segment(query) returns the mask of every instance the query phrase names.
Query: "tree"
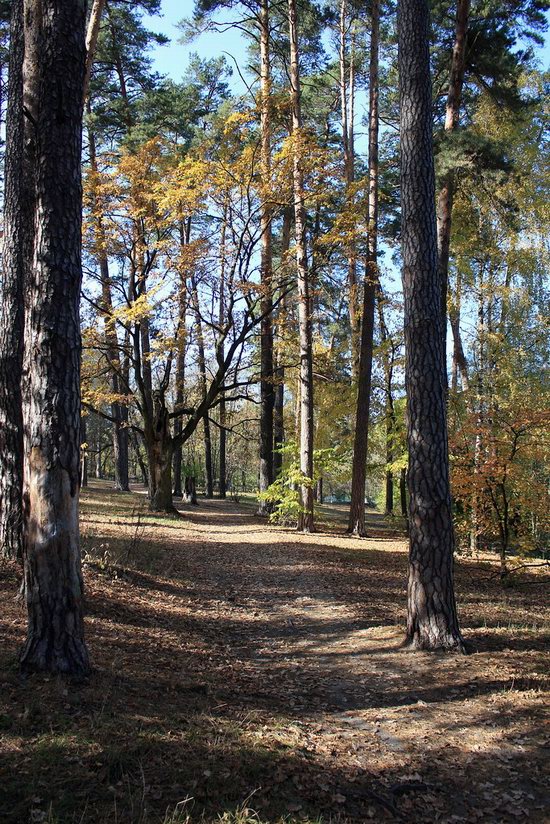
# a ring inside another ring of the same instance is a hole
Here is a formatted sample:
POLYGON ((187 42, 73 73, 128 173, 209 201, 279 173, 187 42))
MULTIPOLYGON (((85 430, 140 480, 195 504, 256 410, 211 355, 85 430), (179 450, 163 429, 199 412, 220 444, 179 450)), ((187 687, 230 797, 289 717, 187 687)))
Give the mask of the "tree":
POLYGON ((407 644, 416 649, 451 649, 463 651, 464 645, 458 624, 453 581, 453 554, 454 544, 449 477, 446 419, 446 379, 442 327, 441 298, 437 266, 437 242, 435 212, 435 180, 433 160, 430 66, 429 61, 429 17, 427 0, 400 0, 398 17, 401 165, 402 240, 409 464, 408 470, 410 551, 409 558, 407 644))
POLYGON ((313 359, 310 284, 307 255, 306 230, 306 217, 302 160, 301 134, 302 124, 297 9, 295 0, 288 0, 288 15, 290 42, 290 72, 293 154, 293 186, 298 297, 299 338, 300 348, 299 402, 300 408, 300 468, 304 481, 301 486, 301 511, 297 527, 302 531, 307 532, 313 531, 313 440, 314 436, 313 371, 313 359))
POLYGON ((366 465, 367 460, 373 350, 375 297, 378 283, 377 242, 378 228, 378 134, 379 122, 378 103, 379 19, 380 13, 378 0, 372 0, 371 11, 371 33, 369 83, 369 173, 367 258, 363 292, 363 312, 362 310, 357 400, 353 456, 351 501, 348 528, 349 532, 363 536, 365 532, 365 499, 366 465))
POLYGON ((23 442, 22 391, 25 255, 28 250, 31 206, 32 201, 29 197, 28 157, 32 144, 31 140, 25 141, 25 133, 29 137, 23 114, 23 71, 24 49, 23 0, 17 0, 12 6, 5 171, 5 195, 3 261, 1 279, 0 324, 0 552, 5 558, 22 559, 22 530, 23 442))
POLYGON ((21 656, 22 669, 84 674, 90 667, 84 638, 78 516, 80 453, 80 366, 81 344, 79 318, 81 274, 81 225, 82 203, 81 170, 82 98, 85 64, 85 4, 80 0, 68 0, 61 4, 52 0, 27 0, 25 6, 26 78, 33 87, 25 100, 32 100, 30 111, 36 138, 36 163, 34 171, 36 210, 32 276, 28 283, 29 305, 25 330, 25 367, 28 378, 23 408, 25 431, 25 468, 24 573, 29 632, 21 656))

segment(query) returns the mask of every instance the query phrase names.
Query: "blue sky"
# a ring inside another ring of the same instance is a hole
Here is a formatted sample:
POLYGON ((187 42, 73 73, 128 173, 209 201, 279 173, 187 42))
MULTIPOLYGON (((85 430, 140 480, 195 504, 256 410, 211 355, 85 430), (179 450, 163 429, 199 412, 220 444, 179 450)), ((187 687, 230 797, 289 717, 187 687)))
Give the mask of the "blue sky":
MULTIPOLYGON (((209 32, 202 35, 189 45, 183 45, 178 42, 181 34, 177 27, 179 21, 192 15, 194 0, 162 0, 162 16, 146 17, 145 22, 152 30, 165 34, 171 41, 169 45, 156 48, 153 56, 156 69, 176 80, 180 80, 187 66, 188 57, 191 52, 198 52, 202 58, 216 57, 224 52, 232 55, 242 69, 246 64, 246 43, 237 29, 228 30, 223 33, 209 32)), ((545 47, 537 50, 539 59, 544 66, 550 66, 550 36, 547 36, 545 47)), ((238 19, 238 10, 217 15, 217 19, 229 23, 232 18, 238 19)), ((244 87, 240 81, 237 72, 234 72, 233 87, 236 92, 243 91, 244 87)))

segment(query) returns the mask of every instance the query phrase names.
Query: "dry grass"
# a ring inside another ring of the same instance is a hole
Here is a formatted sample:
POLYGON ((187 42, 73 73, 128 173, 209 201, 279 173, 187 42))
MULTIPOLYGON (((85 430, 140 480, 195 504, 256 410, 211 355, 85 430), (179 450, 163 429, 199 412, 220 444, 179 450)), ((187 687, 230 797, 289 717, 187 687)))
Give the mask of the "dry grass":
POLYGON ((373 538, 360 541, 330 531, 304 537, 256 519, 252 503, 202 502, 200 508, 182 507, 184 518, 166 518, 147 514, 142 494, 122 495, 97 487, 83 495, 83 544, 88 607, 87 632, 95 669, 87 684, 73 684, 42 676, 21 682, 15 659, 24 634, 24 615, 15 601, 18 577, 13 566, 3 565, 0 583, 2 640, 0 702, 1 760, 0 819, 7 824, 45 821, 60 824, 162 824, 349 821, 466 822, 544 821, 545 785, 549 736, 543 724, 547 665, 548 611, 544 606, 545 574, 528 569, 517 585, 502 590, 489 559, 460 559, 456 569, 462 625, 473 652, 467 658, 413 653, 400 649, 405 601, 406 547, 379 518, 371 516, 373 538))

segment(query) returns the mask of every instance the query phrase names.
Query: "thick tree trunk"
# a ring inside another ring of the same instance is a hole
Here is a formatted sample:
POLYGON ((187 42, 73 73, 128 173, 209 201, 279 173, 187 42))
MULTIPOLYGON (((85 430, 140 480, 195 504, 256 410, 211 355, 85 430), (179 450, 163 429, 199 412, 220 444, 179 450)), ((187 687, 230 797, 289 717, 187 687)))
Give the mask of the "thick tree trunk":
MULTIPOLYGON (((470 0, 457 0, 457 8, 455 34, 451 64, 450 80, 446 106, 445 131, 450 132, 456 130, 459 124, 460 106, 465 67, 465 52, 470 0)), ((441 302, 443 318, 443 334, 446 338, 447 299, 450 244, 453 200, 455 186, 453 169, 445 175, 438 197, 437 210, 438 253, 438 271, 441 288, 441 302)))
POLYGON ((176 511, 172 500, 172 465, 174 448, 170 429, 168 412, 165 405, 164 396, 159 392, 155 395, 154 404, 153 426, 151 431, 146 429, 145 436, 149 470, 149 505, 151 510, 172 513, 176 511))
MULTIPOLYGON (((265 492, 273 481, 273 417, 274 413, 273 342, 272 311, 273 307, 272 282, 272 207, 270 202, 271 150, 270 98, 271 94, 269 0, 261 0, 259 21, 260 27, 260 116, 262 181, 261 186, 261 264, 260 268, 262 293, 261 308, 263 318, 261 322, 260 356, 261 362, 260 399, 260 440, 259 489, 260 493, 265 492)), ((259 514, 268 514, 269 506, 265 501, 259 501, 259 514)))
POLYGON ((227 463, 226 459, 227 433, 226 431, 227 419, 225 397, 221 397, 219 407, 219 422, 220 426, 219 435, 219 497, 224 500, 227 495, 227 463))
POLYGON ((81 167, 82 98, 85 60, 85 4, 80 0, 67 0, 61 4, 54 0, 26 0, 25 25, 30 41, 39 35, 40 50, 29 52, 29 68, 38 80, 36 131, 36 230, 32 277, 29 287, 29 311, 26 323, 25 367, 29 376, 29 394, 24 403, 25 446, 25 480, 24 571, 29 633, 20 657, 23 670, 45 670, 82 675, 90 669, 84 637, 78 515, 80 440, 80 363, 81 347, 79 313, 81 274, 81 231, 82 209, 81 167))
POLYGON ((445 356, 440 281, 438 275, 437 241, 434 197, 435 185, 432 138, 432 100, 429 55, 429 17, 427 0, 400 0, 398 22, 400 107, 401 111, 401 181, 403 280, 405 323, 407 415, 409 458, 408 480, 410 557, 408 591, 407 643, 415 649, 444 649, 465 650, 458 623, 453 584, 453 554, 454 544, 449 477, 446 414, 445 356))
POLYGON ((310 481, 300 486, 301 510, 297 528, 304 532, 312 532, 314 527, 313 500, 313 448, 314 426, 313 383, 313 361, 310 287, 307 254, 306 233, 306 218, 301 140, 301 97, 298 40, 296 0, 288 0, 288 7, 290 42, 290 73, 293 139, 293 182, 297 271, 300 360, 299 386, 300 390, 300 469, 303 476, 310 481))
POLYGON ((378 218, 378 128, 379 124, 378 103, 379 1, 372 0, 371 9, 371 44, 369 78, 369 183, 368 210, 368 254, 363 292, 363 305, 359 365, 357 402, 353 453, 351 498, 348 531, 361 536, 365 536, 365 509, 366 465, 367 461, 374 331, 374 316, 376 292, 378 281, 377 250, 378 218))
POLYGON ((23 533, 22 491, 23 487, 23 442, 22 383, 24 334, 25 253, 28 246, 29 228, 32 224, 32 196, 29 191, 28 166, 25 162, 25 130, 23 100, 23 69, 24 47, 23 0, 13 0, 10 34, 9 76, 6 133, 4 229, 0 309, 0 554, 11 559, 22 559, 23 533))

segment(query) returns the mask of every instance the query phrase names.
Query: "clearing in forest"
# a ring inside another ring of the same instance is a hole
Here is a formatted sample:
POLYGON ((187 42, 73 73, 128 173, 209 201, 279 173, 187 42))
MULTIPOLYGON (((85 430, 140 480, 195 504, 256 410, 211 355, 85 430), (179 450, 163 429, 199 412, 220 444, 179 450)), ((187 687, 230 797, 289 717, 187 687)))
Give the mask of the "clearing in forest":
POLYGON ((97 484, 82 495, 83 551, 87 598, 87 637, 95 668, 86 683, 70 683, 39 676, 21 682, 15 657, 24 637, 25 614, 16 601, 16 566, 2 565, 0 726, 1 736, 0 820, 6 824, 33 822, 147 824, 162 822, 344 822, 348 821, 467 822, 543 821, 550 736, 544 720, 549 615, 543 604, 547 573, 529 570, 503 590, 490 559, 458 558, 457 591, 462 627, 473 652, 467 657, 411 653, 400 648, 405 612, 406 545, 379 517, 370 515, 370 539, 344 537, 338 508, 325 507, 324 532, 304 536, 257 519, 252 502, 200 501, 200 507, 181 506, 182 518, 148 514, 143 493, 119 494, 97 484))

